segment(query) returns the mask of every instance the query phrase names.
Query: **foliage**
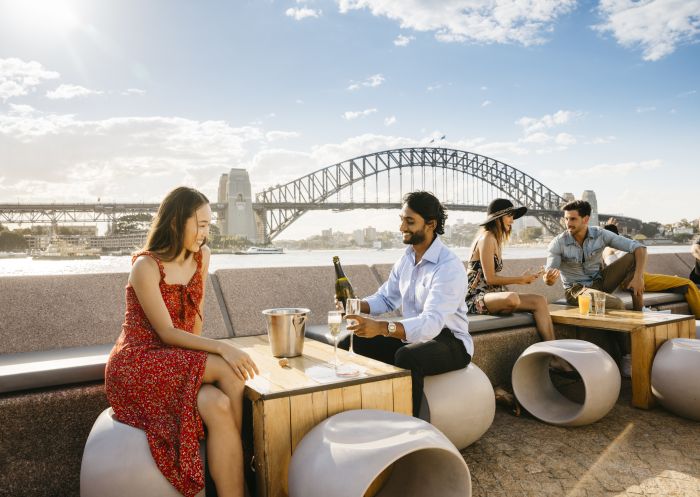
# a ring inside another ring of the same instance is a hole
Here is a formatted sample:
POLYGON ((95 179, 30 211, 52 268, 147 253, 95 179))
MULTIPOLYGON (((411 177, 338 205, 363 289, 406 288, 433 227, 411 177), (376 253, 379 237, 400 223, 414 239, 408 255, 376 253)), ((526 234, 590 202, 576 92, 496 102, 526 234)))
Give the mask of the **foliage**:
POLYGON ((643 223, 640 233, 644 235, 649 238, 654 237, 659 231, 660 224, 652 222, 653 223, 643 223))
POLYGON ((523 229, 520 233, 520 237, 523 242, 532 242, 534 241, 543 235, 543 229, 541 226, 537 227, 528 226, 523 229))
POLYGON ((141 213, 137 214, 130 214, 119 217, 114 225, 112 233, 115 234, 124 234, 144 232, 148 230, 152 221, 152 215, 145 213, 141 213))
POLYGON ((0 250, 5 251, 9 251, 24 250, 28 247, 28 243, 23 236, 17 233, 5 230, 6 231, 0 231, 0 250))

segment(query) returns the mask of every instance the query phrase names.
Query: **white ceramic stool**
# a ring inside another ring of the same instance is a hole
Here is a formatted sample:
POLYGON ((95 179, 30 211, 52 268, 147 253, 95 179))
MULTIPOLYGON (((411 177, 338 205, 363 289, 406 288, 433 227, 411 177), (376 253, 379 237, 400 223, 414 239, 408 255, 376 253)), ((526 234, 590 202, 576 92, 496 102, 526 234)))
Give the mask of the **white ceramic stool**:
MULTIPOLYGON (((108 408, 98 417, 88 437, 82 459, 80 478, 80 497, 112 497, 135 496, 181 497, 181 495, 161 473, 151 455, 145 432, 141 430, 122 423, 113 418, 113 409, 108 408)), ((204 497, 206 491, 202 490, 196 497, 204 497)), ((202 452, 204 444, 200 444, 202 452)), ((201 458, 204 462, 204 453, 201 458)))
POLYGON ((386 469, 393 465, 387 480, 377 493, 376 497, 421 497, 430 496, 453 497, 471 497, 470 473, 464 460, 452 443, 432 425, 420 419, 392 412, 376 410, 352 410, 337 414, 325 420, 311 430, 302 440, 293 453, 289 468, 289 497, 362 497, 375 479, 386 469))
POLYGON ((652 392, 662 406, 680 416, 695 420, 700 422, 700 340, 696 339, 676 338, 665 341, 658 350, 654 359, 651 376, 652 392))
POLYGON ((612 358, 604 350, 592 343, 581 340, 566 339, 540 342, 532 345, 526 349, 515 363, 512 373, 512 384, 515 395, 522 406, 535 417, 550 424, 565 426, 579 426, 595 422, 607 414, 616 403, 620 391, 621 379, 618 367, 612 358), (553 356, 564 359, 580 374, 585 390, 585 400, 582 404, 569 400, 553 386, 549 373, 549 363, 553 356))
POLYGON ((420 418, 429 422, 443 433, 460 451, 477 440, 488 430, 492 423, 495 415, 495 398, 492 386, 487 376, 475 364, 469 364, 466 368, 434 376, 426 376, 424 382, 424 395, 419 414, 420 418))

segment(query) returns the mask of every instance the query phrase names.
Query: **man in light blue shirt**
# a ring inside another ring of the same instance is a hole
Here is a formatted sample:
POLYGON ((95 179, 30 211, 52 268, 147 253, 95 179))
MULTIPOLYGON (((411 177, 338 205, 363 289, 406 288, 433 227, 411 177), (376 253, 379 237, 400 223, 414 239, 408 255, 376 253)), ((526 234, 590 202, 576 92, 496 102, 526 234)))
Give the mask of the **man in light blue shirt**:
POLYGON ((643 276, 646 260, 646 247, 637 242, 600 228, 588 226, 591 210, 590 204, 585 201, 578 200, 567 203, 563 208, 567 230, 553 239, 548 248, 549 252, 544 279, 548 285, 553 285, 561 274, 567 301, 570 305, 577 305, 577 297, 585 288, 606 293, 606 308, 625 309, 622 301, 617 297, 609 294, 619 287, 629 290, 632 296, 634 310, 642 311, 644 285, 643 276), (604 247, 611 247, 628 253, 610 265, 604 267, 602 256, 604 247))
POLYGON ((406 194, 400 216, 404 244, 409 245, 401 258, 393 267, 388 279, 375 294, 361 301, 361 312, 373 315, 382 314, 401 307, 403 318, 394 322, 353 315, 347 317, 356 320, 356 324, 347 326, 349 330, 355 333, 354 350, 360 354, 411 370, 413 387, 413 415, 418 416, 422 398, 424 376, 439 374, 467 367, 473 354, 473 343, 469 333, 465 297, 467 289, 466 269, 458 256, 443 244, 438 235, 444 233, 445 210, 437 198, 425 191, 406 194))

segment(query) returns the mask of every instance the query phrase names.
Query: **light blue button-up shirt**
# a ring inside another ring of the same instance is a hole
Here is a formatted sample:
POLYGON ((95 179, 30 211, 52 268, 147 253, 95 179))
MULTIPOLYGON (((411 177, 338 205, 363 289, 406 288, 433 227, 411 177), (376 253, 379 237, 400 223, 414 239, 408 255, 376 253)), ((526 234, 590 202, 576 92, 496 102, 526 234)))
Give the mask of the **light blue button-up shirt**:
POLYGON ((444 327, 449 328, 455 336, 463 342, 468 353, 473 356, 473 342, 468 330, 467 310, 465 300, 467 289, 467 277, 465 268, 458 256, 443 244, 437 236, 418 264, 415 263, 415 252, 413 246, 407 247, 405 253, 394 265, 388 279, 375 294, 365 299, 369 305, 371 314, 380 314, 391 311, 401 306, 403 318, 401 322, 404 328, 407 342, 411 343, 428 341, 436 337, 444 327))
POLYGON ((601 278, 603 249, 608 246, 620 250, 631 253, 643 245, 636 241, 624 237, 607 230, 596 227, 589 227, 587 235, 583 242, 583 246, 579 245, 571 234, 567 231, 560 234, 551 241, 548 248, 549 252, 546 268, 559 268, 564 287, 569 288, 577 282, 587 287, 595 280, 601 278))

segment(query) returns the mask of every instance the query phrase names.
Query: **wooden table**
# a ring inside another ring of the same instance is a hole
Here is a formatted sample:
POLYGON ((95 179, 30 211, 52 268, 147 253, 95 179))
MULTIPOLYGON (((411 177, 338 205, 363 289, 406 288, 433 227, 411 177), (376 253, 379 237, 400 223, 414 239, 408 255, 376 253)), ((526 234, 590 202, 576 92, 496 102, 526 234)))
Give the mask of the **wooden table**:
POLYGON ((341 361, 354 363, 366 369, 360 376, 353 378, 334 377, 330 382, 316 380, 317 375, 333 356, 333 347, 311 339, 305 340, 302 356, 289 359, 289 367, 280 367, 278 358, 272 357, 267 335, 227 339, 248 353, 256 363, 261 374, 246 384, 245 395, 253 403, 253 432, 257 493, 258 497, 270 497, 287 496, 287 473, 292 452, 307 432, 320 422, 339 412, 361 408, 385 410, 412 415, 411 375, 408 371, 358 355, 351 358, 346 350, 337 350, 341 361))
POLYGON ((679 338, 693 338, 695 334, 695 320, 693 316, 652 312, 642 312, 622 310, 609 310, 603 315, 598 316, 591 313, 587 316, 579 314, 578 307, 572 307, 556 305, 549 305, 550 313, 554 324, 569 325, 581 328, 588 328, 626 333, 630 334, 631 344, 632 368, 632 406, 647 409, 655 405, 655 400, 651 391, 651 371, 653 359, 656 351, 666 339, 679 338))

